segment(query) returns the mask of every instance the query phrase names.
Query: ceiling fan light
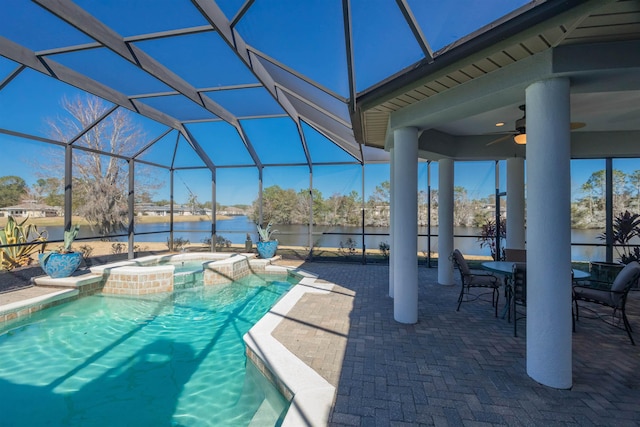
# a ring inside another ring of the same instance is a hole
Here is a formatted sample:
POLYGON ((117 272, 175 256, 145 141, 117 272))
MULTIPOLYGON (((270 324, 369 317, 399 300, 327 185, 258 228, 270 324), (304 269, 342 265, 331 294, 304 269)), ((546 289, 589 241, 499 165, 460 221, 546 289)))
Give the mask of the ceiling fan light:
POLYGON ((515 143, 521 145, 525 145, 526 143, 526 134, 524 133, 516 135, 515 134, 514 139, 515 143))

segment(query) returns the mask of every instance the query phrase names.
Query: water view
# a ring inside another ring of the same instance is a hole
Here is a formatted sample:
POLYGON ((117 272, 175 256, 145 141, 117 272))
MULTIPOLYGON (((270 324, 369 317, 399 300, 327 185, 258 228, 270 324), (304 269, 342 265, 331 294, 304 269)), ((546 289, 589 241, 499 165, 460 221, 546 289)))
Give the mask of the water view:
MULTIPOLYGON (((361 234, 363 228, 355 226, 313 226, 313 247, 340 247, 341 243, 346 247, 349 237, 355 242, 355 248, 361 251, 363 244, 361 234)), ((572 229, 572 259, 576 261, 605 260, 604 247, 594 246, 604 243, 598 238, 604 230, 598 229, 572 229)), ((234 244, 243 244, 248 232, 254 242, 258 239, 254 224, 247 216, 237 216, 217 222, 217 233, 234 244)), ((490 256, 489 248, 481 248, 476 236, 480 236, 480 227, 455 227, 454 245, 466 254, 490 256)), ((201 243, 210 236, 211 223, 205 221, 196 221, 192 222, 174 222, 174 237, 188 240, 193 244, 201 243)), ((309 228, 305 225, 276 225, 277 232, 275 236, 283 246, 309 247, 309 228)), ((136 225, 136 242, 166 242, 169 235, 169 223, 167 218, 167 222, 136 225)), ((365 227, 365 245, 367 249, 378 249, 380 242, 390 242, 388 227, 365 227)), ((418 250, 425 252, 428 246, 427 227, 419 227, 418 250)), ((63 239, 63 227, 52 227, 47 228, 51 240, 63 239)), ((437 239, 438 227, 432 227, 431 247, 433 252, 437 252, 437 239)), ((92 237, 90 229, 86 226, 80 230, 80 238, 92 237)), ((112 241, 126 241, 126 237, 118 237, 112 241)))

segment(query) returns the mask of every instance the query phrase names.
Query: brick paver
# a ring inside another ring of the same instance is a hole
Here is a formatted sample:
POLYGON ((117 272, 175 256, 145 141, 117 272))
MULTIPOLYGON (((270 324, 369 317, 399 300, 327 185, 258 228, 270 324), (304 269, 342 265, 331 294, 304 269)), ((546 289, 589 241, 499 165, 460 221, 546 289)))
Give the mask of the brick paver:
MULTIPOLYGON (((329 295, 308 295, 299 302, 275 331, 274 336, 338 389, 330 426, 405 426, 428 425, 450 426, 523 425, 640 425, 640 348, 631 345, 624 331, 615 329, 598 320, 582 319, 573 338, 573 390, 557 390, 538 384, 526 374, 526 329, 523 321, 518 327, 519 337, 513 337, 513 326, 504 319, 494 317, 490 304, 477 301, 463 304, 459 312, 455 311, 459 286, 438 286, 436 269, 419 268, 419 322, 412 326, 393 321, 393 300, 388 297, 388 267, 379 265, 305 263, 299 267, 337 285, 329 295)), ((630 322, 640 330, 640 298, 635 291, 631 297, 630 322)))

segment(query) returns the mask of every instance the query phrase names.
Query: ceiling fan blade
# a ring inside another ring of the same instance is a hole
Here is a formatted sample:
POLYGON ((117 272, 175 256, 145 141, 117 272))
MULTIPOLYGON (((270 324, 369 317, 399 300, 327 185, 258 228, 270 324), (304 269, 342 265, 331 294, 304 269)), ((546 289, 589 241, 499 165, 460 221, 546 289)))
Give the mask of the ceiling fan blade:
POLYGON ((510 133, 487 143, 486 146, 488 146, 507 140, 513 137, 513 134, 510 133))
POLYGON ((586 126, 586 123, 580 122, 571 122, 570 125, 570 130, 573 130, 582 128, 586 126))

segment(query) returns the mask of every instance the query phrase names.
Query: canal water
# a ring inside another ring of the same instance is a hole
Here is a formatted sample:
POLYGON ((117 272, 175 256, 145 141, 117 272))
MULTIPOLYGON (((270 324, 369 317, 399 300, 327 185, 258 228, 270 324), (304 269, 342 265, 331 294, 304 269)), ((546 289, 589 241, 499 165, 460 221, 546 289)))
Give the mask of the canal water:
MULTIPOLYGON (((351 239, 359 252, 363 246, 360 226, 313 226, 313 247, 348 247, 351 239)), ((592 229, 572 229, 572 259, 578 261, 605 259, 604 248, 595 246, 604 243, 598 237, 604 230, 592 229)), ((248 232, 254 242, 258 239, 254 223, 247 216, 236 216, 229 219, 219 220, 217 224, 217 233, 234 244, 243 244, 248 232)), ((470 227, 454 227, 454 246, 460 249, 464 254, 490 256, 489 248, 481 248, 477 238, 480 234, 480 228, 470 227)), ((193 244, 201 243, 211 235, 211 224, 207 221, 197 221, 193 222, 175 222, 174 227, 174 239, 183 238, 193 244)), ((279 240, 281 245, 309 247, 309 231, 307 225, 275 225, 276 232, 273 237, 279 240)), ((166 242, 169 236, 169 222, 137 224, 135 229, 137 242, 166 242)), ((378 249, 380 243, 390 243, 388 227, 365 227, 365 235, 364 244, 367 250, 378 249)), ((427 227, 419 227, 418 251, 426 252, 428 247, 427 227)), ((63 227, 46 227, 50 240, 61 240, 63 235, 63 227)), ((437 227, 431 227, 431 252, 437 252, 437 227)), ((81 227, 79 238, 94 237, 89 227, 81 227)), ((126 236, 110 239, 114 241, 127 241, 126 236)))

